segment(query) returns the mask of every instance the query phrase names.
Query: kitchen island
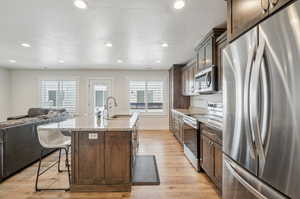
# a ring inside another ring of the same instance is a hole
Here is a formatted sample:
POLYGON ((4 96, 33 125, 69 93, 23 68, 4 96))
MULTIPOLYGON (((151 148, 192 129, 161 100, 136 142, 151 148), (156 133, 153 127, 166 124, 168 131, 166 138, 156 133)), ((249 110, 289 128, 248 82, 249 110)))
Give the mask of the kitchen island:
POLYGON ((82 192, 93 191, 97 192, 110 191, 131 191, 132 181, 133 167, 138 146, 138 126, 139 114, 135 113, 132 115, 116 115, 108 120, 103 118, 99 119, 96 117, 77 117, 66 121, 48 125, 40 126, 45 130, 56 130, 58 129, 65 133, 69 133, 72 139, 71 144, 71 181, 70 190, 74 192, 82 192))

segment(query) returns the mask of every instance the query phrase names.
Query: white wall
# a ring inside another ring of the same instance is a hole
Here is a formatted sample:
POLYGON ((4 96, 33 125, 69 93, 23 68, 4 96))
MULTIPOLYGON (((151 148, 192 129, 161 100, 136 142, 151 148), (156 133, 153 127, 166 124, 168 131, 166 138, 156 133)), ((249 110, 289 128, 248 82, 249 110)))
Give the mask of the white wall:
POLYGON ((9 70, 0 68, 0 121, 6 120, 6 119, 10 114, 10 102, 11 96, 10 87, 11 79, 10 72, 9 70))
MULTIPOLYGON (((168 109, 168 71, 165 70, 161 71, 149 71, 141 70, 137 71, 131 70, 11 70, 11 85, 12 91, 11 98, 12 107, 11 114, 16 115, 27 113, 28 108, 33 107, 39 107, 39 91, 38 87, 39 83, 39 79, 50 77, 74 77, 79 78, 80 85, 79 98, 79 111, 80 115, 88 113, 88 79, 93 78, 113 78, 113 96, 115 96, 118 102, 118 106, 116 110, 117 113, 128 113, 128 79, 147 79, 156 80, 160 79, 165 81, 165 94, 164 98, 166 103, 165 105, 168 109)), ((141 129, 168 129, 168 110, 166 114, 161 116, 143 116, 141 122, 141 129)))

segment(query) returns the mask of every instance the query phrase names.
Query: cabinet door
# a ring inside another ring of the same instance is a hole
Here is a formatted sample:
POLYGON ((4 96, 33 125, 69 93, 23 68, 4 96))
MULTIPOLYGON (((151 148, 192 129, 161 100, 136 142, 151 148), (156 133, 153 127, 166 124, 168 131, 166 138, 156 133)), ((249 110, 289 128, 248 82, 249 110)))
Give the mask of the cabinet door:
POLYGON ((106 184, 112 184, 110 185, 119 184, 125 184, 130 183, 131 179, 131 160, 129 154, 131 154, 131 137, 130 132, 107 132, 105 138, 105 172, 106 184))
POLYGON ((192 83, 192 94, 195 95, 196 93, 195 94, 196 87, 195 76, 197 73, 197 66, 195 62, 195 66, 194 64, 193 68, 192 83))
POLYGON ((180 142, 183 146, 183 119, 181 115, 179 118, 179 132, 180 142))
POLYGON ((181 81, 182 87, 182 95, 185 95, 185 73, 183 70, 181 75, 182 75, 181 81))
POLYGON ((175 136, 179 142, 181 141, 181 137, 180 126, 180 120, 177 118, 179 117, 177 113, 175 119, 176 127, 175 136))
POLYGON ((104 132, 95 133, 81 132, 75 132, 72 138, 74 144, 72 147, 72 154, 73 158, 72 169, 72 173, 74 172, 77 174, 72 174, 72 176, 76 176, 73 183, 76 184, 82 185, 105 184, 105 166, 104 151, 105 153, 104 144, 104 132))
POLYGON ((220 189, 222 189, 222 171, 223 167, 222 162, 222 146, 216 143, 214 143, 214 175, 216 186, 220 189))
POLYGON ((186 70, 183 70, 182 75, 182 90, 183 90, 182 94, 186 96, 187 94, 188 96, 187 90, 188 92, 188 70, 184 69, 186 70))
POLYGON ((197 73, 201 71, 204 67, 205 63, 205 48, 203 47, 199 49, 198 55, 198 59, 197 63, 198 61, 197 68, 197 73))
POLYGON ((213 153, 213 146, 211 140, 205 136, 202 135, 201 137, 202 143, 202 166, 203 170, 207 173, 208 177, 209 175, 212 179, 213 175, 213 159, 212 161, 213 153))
POLYGON ((194 83, 194 68, 192 66, 188 69, 189 71, 189 90, 188 88, 189 92, 189 95, 192 95, 193 93, 193 91, 194 87, 193 89, 194 83))
POLYGON ((218 90, 221 91, 223 90, 223 53, 222 53, 224 49, 227 45, 227 40, 225 39, 221 41, 217 44, 217 59, 218 75, 218 90))
POLYGON ((132 129, 132 136, 131 134, 132 141, 131 139, 132 145, 132 159, 134 165, 135 162, 138 148, 138 139, 137 128, 135 124, 132 129))
POLYGON ((204 66, 207 67, 212 65, 213 61, 213 39, 211 38, 206 42, 205 47, 205 62, 204 66))
POLYGON ((170 130, 174 135, 174 128, 175 130, 174 125, 174 112, 172 111, 170 111, 170 130))
POLYGON ((248 29, 252 27, 261 20, 268 15, 268 12, 269 4, 268 0, 228 0, 228 33, 230 39, 236 38, 239 35, 244 32, 248 29))
POLYGON ((189 95, 189 70, 186 69, 185 72, 185 95, 189 95))

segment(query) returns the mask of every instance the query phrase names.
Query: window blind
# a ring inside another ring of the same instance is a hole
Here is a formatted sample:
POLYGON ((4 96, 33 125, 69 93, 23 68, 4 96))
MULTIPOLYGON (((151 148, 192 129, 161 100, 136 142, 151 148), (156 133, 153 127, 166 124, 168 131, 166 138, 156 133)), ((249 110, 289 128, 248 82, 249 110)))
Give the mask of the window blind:
POLYGON ((130 109, 131 111, 150 112, 163 112, 164 106, 163 95, 164 97, 163 88, 163 81, 129 81, 129 103, 130 109))
POLYGON ((77 109, 78 93, 77 91, 78 87, 78 81, 76 80, 41 80, 40 85, 40 103, 41 107, 46 108, 64 108, 71 113, 76 113, 77 109))

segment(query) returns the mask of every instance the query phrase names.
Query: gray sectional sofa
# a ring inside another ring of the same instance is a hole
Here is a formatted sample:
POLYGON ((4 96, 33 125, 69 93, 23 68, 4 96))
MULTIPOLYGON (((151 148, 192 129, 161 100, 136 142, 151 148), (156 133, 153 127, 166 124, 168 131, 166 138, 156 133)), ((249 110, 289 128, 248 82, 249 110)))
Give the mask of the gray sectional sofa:
MULTIPOLYGON (((28 110, 28 114, 20 116, 7 118, 8 120, 0 123, 0 182, 19 171, 37 161, 39 158, 41 150, 42 149, 38 141, 37 132, 37 126, 43 124, 62 121, 67 119, 71 117, 65 109, 49 109, 33 108, 28 110)), ((54 151, 49 149, 45 154, 45 156, 54 151)))

